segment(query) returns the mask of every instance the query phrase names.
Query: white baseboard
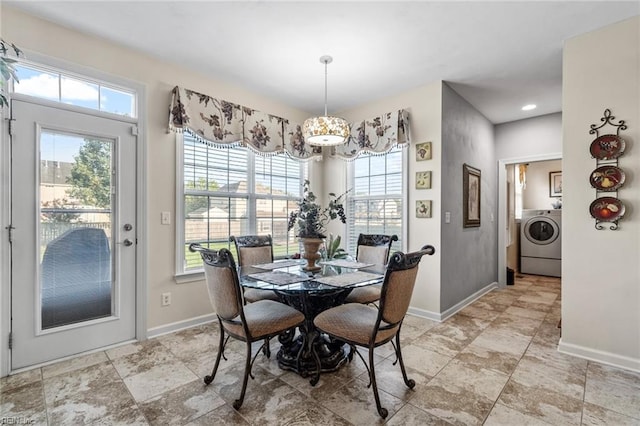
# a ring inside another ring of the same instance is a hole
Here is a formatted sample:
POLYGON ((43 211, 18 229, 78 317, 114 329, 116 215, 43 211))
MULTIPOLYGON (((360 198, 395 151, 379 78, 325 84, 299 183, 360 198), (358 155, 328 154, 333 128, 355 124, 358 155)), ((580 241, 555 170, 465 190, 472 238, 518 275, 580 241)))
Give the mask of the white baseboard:
POLYGON ((201 325, 212 322, 217 320, 216 314, 208 314, 188 319, 148 329, 147 332, 147 337, 150 338, 156 337, 185 329, 199 325, 201 325))
POLYGON ((604 364, 629 370, 637 372, 640 372, 640 359, 628 357, 578 345, 563 342, 561 337, 558 347, 559 352, 579 357, 585 359, 598 362, 604 364))
POLYGON ((479 290, 445 311, 441 313, 434 312, 413 307, 409 307, 408 312, 409 314, 428 319, 441 322, 456 314, 460 310, 474 302, 485 294, 491 291, 499 286, 498 282, 494 282, 479 290))
MULTIPOLYGON (((127 341, 121 342, 114 344, 94 349, 79 353, 66 356, 41 363, 9 371, 9 375, 13 375, 38 368, 44 367, 64 361, 100 352, 105 351, 129 344, 136 343, 138 340, 133 339, 127 341)), ((0 419, 0 425, 2 422, 0 419)))
POLYGON ((443 312, 442 312, 441 316, 443 321, 454 315, 459 311, 474 302, 481 297, 499 286, 498 282, 492 282, 483 288, 474 293, 443 312))
POLYGON ((407 314, 408 312, 408 314, 423 318, 428 319, 435 321, 441 322, 441 315, 438 313, 421 309, 419 308, 409 307, 407 314))

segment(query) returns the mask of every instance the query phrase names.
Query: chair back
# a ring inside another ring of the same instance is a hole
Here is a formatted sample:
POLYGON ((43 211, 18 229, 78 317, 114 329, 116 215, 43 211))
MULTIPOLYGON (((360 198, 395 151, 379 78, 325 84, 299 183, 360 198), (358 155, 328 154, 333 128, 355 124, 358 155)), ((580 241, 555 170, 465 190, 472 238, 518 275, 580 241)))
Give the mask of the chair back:
POLYGON ((404 254, 400 252, 395 252, 391 257, 387 269, 381 292, 378 321, 376 329, 382 320, 390 326, 394 326, 402 321, 409 307, 417 275, 419 263, 423 255, 431 255, 435 253, 434 247, 429 245, 424 245, 421 250, 411 253, 404 254))
POLYGON ((357 261, 365 263, 381 264, 383 265, 387 263, 391 246, 394 241, 398 241, 397 235, 365 234, 360 234, 358 238, 356 256, 357 261))
POLYGON ((262 236, 258 235, 249 235, 247 236, 231 236, 230 240, 234 242, 238 256, 238 262, 239 266, 247 266, 273 262, 273 245, 271 235, 262 236))
POLYGON ((211 303, 217 315, 224 321, 232 320, 240 315, 244 323, 243 304, 241 288, 234 259, 230 251, 224 248, 217 251, 207 249, 197 244, 191 244, 189 250, 199 252, 203 260, 207 289, 211 303))

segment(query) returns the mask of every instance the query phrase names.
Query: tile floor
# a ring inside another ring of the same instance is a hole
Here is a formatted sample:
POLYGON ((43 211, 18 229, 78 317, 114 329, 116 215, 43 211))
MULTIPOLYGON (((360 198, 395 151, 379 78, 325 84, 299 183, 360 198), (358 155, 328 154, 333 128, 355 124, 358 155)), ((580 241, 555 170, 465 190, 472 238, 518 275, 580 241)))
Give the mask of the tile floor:
MULTIPOLYGON (((386 422, 391 425, 640 425, 640 374, 561 354, 556 349, 560 334, 557 324, 560 318, 560 283, 558 279, 523 275, 514 286, 490 292, 442 324, 408 315, 402 330, 403 352, 409 375, 417 384, 414 390, 405 388, 390 345, 376 349, 378 379, 383 406, 390 410, 386 422)), ((239 394, 244 354, 242 343, 232 343, 213 383, 205 388, 202 379, 213 366, 218 339, 217 324, 208 324, 110 350, 93 354, 0 379, 0 424, 95 425, 216 425, 223 424, 368 425, 385 423, 376 413, 372 390, 368 389, 366 371, 358 358, 335 373, 323 375, 317 387, 311 387, 306 379, 279 369, 273 355, 270 361, 260 354, 253 369, 255 380, 250 379, 244 404, 238 412, 230 405, 239 394)))

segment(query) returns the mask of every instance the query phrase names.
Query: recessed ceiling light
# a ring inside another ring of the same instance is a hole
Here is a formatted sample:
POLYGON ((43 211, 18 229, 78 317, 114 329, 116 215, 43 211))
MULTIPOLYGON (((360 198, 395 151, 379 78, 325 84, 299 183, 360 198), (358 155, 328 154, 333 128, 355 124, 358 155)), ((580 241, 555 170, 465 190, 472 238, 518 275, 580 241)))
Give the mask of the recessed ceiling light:
POLYGON ((537 106, 534 104, 529 104, 522 107, 523 112, 524 111, 527 111, 535 109, 537 106))

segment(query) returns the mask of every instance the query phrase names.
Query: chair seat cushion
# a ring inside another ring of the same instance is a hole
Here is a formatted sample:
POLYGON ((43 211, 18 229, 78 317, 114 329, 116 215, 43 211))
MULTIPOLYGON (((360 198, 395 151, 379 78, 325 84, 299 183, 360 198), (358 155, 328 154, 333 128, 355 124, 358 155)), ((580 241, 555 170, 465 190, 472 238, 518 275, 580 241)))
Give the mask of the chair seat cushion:
MULTIPOLYGON (((253 340, 257 340, 266 336, 277 334, 300 324, 304 321, 304 315, 296 309, 282 303, 269 300, 261 300, 244 306, 244 311, 245 317, 249 331, 253 340)), ((222 323, 229 332, 246 338, 239 316, 233 320, 233 323, 226 322, 222 323)))
MULTIPOLYGON (((376 308, 357 303, 349 303, 332 308, 321 313, 315 317, 314 324, 321 330, 339 339, 360 345, 367 346, 374 332, 378 311, 376 308)), ((375 342, 377 344, 387 340, 395 335, 397 326, 387 330, 379 330, 375 342)), ((380 327, 383 327, 389 324, 381 322, 380 327)))
POLYGON ((366 304, 373 303, 379 300, 381 295, 381 287, 377 285, 372 285, 353 289, 348 295, 345 300, 345 303, 357 303, 366 304))
POLYGON ((279 300, 276 294, 273 290, 268 290, 248 288, 244 292, 244 298, 247 303, 252 303, 261 300, 270 300, 277 301, 279 300))

